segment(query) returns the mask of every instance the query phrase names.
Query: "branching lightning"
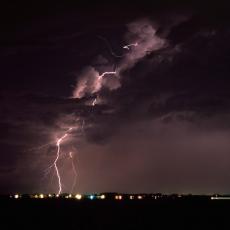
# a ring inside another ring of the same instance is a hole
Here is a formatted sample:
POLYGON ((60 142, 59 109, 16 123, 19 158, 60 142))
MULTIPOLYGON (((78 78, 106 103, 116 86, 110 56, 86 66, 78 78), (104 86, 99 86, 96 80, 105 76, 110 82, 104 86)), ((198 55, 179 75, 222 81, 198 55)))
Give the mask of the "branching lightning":
POLYGON ((60 194, 62 191, 62 185, 61 178, 57 164, 58 161, 60 156, 60 146, 62 142, 68 135, 68 133, 73 129, 72 127, 68 129, 63 136, 58 139, 56 143, 57 149, 56 157, 54 161, 50 167, 47 169, 49 170, 54 167, 55 169, 56 174, 58 182, 58 191, 57 195, 61 195, 60 194))
MULTIPOLYGON (((96 37, 104 42, 110 54, 116 58, 121 58, 115 60, 115 68, 109 69, 114 71, 108 71, 101 73, 99 73, 97 68, 91 66, 85 70, 82 74, 78 79, 78 83, 73 93, 74 94, 73 98, 81 99, 85 96, 95 96, 95 98, 86 101, 86 104, 92 107, 88 110, 92 112, 92 116, 96 105, 101 103, 102 99, 100 94, 100 90, 104 87, 113 90, 121 86, 120 85, 120 74, 127 66, 131 66, 135 64, 136 60, 140 59, 146 54, 142 50, 143 47, 145 52, 148 49, 153 50, 153 45, 156 39, 153 41, 147 37, 147 41, 138 39, 138 37, 143 38, 139 34, 139 29, 134 31, 136 39, 129 44, 123 43, 120 46, 120 56, 114 49, 107 38, 100 36, 96 37), (115 81, 108 84, 102 80, 106 77, 111 77, 112 75, 118 78, 114 80, 115 81), (139 45, 138 49, 134 49, 139 45), (116 66, 120 67, 116 70, 116 66), (116 85, 119 83, 118 87, 116 85), (111 85, 115 85, 112 87, 111 85)), ((58 190, 57 195, 61 195, 63 187, 62 180, 59 170, 58 162, 61 158, 62 153, 61 148, 63 141, 67 139, 69 132, 74 128, 70 127, 60 138, 55 141, 39 147, 34 149, 36 150, 44 148, 52 144, 56 146, 57 148, 56 156, 51 165, 46 169, 45 173, 46 175, 53 170, 54 175, 57 179, 58 185, 58 190)), ((72 169, 74 176, 71 192, 71 194, 76 186, 78 177, 77 168, 75 165, 76 160, 76 156, 73 152, 69 152, 69 151, 64 154, 70 157, 68 158, 71 162, 72 169)), ((87 131, 87 127, 85 128, 85 122, 87 122, 87 118, 79 117, 80 121, 78 120, 73 122, 80 122, 79 126, 79 130, 83 137, 85 129, 87 131)), ((152 38, 153 34, 150 38, 152 38)))
POLYGON ((27 152, 40 150, 49 146, 55 143, 55 141, 53 141, 46 144, 42 145, 39 145, 41 146, 31 148, 27 150, 24 151, 27 152))

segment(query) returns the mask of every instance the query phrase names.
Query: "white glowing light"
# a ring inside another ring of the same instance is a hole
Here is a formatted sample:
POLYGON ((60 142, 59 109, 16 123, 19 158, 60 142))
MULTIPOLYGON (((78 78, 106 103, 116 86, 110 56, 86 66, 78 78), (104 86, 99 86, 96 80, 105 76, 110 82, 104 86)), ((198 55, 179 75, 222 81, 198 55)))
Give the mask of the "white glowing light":
POLYGON ((103 193, 100 197, 100 199, 105 199, 105 195, 103 193))
POLYGON ((43 196, 45 195, 41 194, 40 193, 39 198, 43 199, 45 197, 43 196))
POLYGON ((20 198, 19 197, 19 194, 15 194, 14 197, 16 199, 20 198))
POLYGON ((76 199, 81 200, 82 199, 82 195, 80 194, 76 194, 75 197, 76 199))
POLYGON ((122 195, 116 195, 115 198, 117 200, 122 200, 123 196, 122 198, 122 195))
POLYGON ((133 194, 132 196, 131 194, 129 197, 130 200, 133 200, 134 198, 133 194))
POLYGON ((140 195, 139 194, 137 198, 139 199, 143 199, 144 198, 140 195))
POLYGON ((211 197, 211 200, 230 200, 230 197, 220 197, 214 196, 216 197, 211 197))

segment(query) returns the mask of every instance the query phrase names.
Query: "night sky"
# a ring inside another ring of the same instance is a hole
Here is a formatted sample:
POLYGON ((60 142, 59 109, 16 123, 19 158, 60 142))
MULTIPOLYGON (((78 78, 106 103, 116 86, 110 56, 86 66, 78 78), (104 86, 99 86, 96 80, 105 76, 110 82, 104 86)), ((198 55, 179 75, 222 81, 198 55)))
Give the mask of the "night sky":
POLYGON ((230 193, 230 25, 229 8, 219 0, 218 3, 184 3, 158 0, 151 3, 143 1, 132 3, 132 1, 106 3, 93 1, 61 4, 9 3, 1 7, 0 26, 1 30, 0 43, 0 78, 0 193, 12 193, 57 192, 58 186, 54 168, 48 169, 55 159, 57 151, 56 141, 72 126, 68 136, 61 144, 61 153, 57 164, 60 171, 64 192, 70 192, 74 178, 73 162, 77 171, 77 179, 73 191, 82 193, 99 192, 126 192, 199 193, 230 193), (105 75, 99 82, 99 77, 104 71, 117 73, 105 75), (123 48, 129 44, 138 44, 129 47, 123 48), (70 159, 70 151, 74 157, 70 159))

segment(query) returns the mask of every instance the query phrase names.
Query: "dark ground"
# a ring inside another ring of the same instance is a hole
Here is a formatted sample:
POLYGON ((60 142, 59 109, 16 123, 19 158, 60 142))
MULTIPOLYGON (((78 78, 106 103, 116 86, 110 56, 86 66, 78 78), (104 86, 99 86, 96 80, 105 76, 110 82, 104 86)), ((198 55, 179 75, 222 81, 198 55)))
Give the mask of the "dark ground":
POLYGON ((65 199, 17 199, 2 199, 0 204, 1 216, 0 229, 80 229, 145 229, 230 229, 230 221, 229 214, 230 202, 204 199, 157 200, 157 201, 152 200, 120 201, 96 200, 92 201, 86 200, 81 201, 65 199))

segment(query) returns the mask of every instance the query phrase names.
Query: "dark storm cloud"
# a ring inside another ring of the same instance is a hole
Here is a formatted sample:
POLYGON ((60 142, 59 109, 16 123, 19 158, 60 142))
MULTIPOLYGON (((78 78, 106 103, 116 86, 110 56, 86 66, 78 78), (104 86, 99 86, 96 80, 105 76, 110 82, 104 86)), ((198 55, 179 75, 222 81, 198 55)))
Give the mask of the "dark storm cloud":
MULTIPOLYGON (((127 100, 131 100, 131 107, 136 107, 134 103, 138 104, 143 101, 153 98, 161 100, 161 95, 168 95, 164 106, 159 107, 153 103, 151 107, 152 113, 154 110, 163 112, 172 111, 191 110, 200 113, 204 112, 217 113, 221 110, 228 111, 229 103, 229 95, 226 83, 228 76, 229 68, 228 63, 229 51, 228 44, 225 40, 229 35, 228 30, 222 31, 208 32, 207 28, 203 28, 192 34, 189 39, 171 46, 166 50, 160 52, 151 54, 146 59, 135 66, 128 77, 127 86, 124 84, 123 92, 121 101, 127 100)), ((170 35, 167 39, 171 42, 170 35)))
MULTIPOLYGON (((2 190, 15 192, 17 188, 22 191, 42 190, 47 181, 41 181, 42 173, 51 163, 56 150, 54 141, 71 126, 84 126, 84 130, 73 130, 71 144, 79 154, 79 169, 81 176, 80 190, 84 192, 90 191, 171 192, 202 192, 229 191, 228 155, 230 148, 228 142, 230 122, 229 109, 230 99, 229 88, 229 39, 230 35, 225 14, 215 19, 212 10, 205 12, 203 8, 175 6, 173 10, 159 6, 151 11, 146 7, 143 13, 128 7, 130 15, 123 11, 124 19, 118 17, 116 9, 112 11, 110 6, 104 15, 92 10, 89 14, 70 12, 62 13, 57 17, 46 17, 39 20, 35 17, 31 25, 25 24, 20 28, 28 28, 24 33, 18 33, 17 38, 4 36, 9 44, 1 43, 7 58, 3 60, 5 65, 2 70, 5 80, 2 81, 0 100, 1 110, 0 114, 1 120, 0 128, 1 158, 0 170, 1 174, 2 190), (107 46, 97 35, 105 36, 118 53, 122 51, 121 46, 126 42, 128 25, 133 25, 132 29, 138 38, 142 37, 134 23, 146 21, 154 25, 154 38, 158 41, 164 41, 164 45, 152 48, 152 40, 144 39, 147 48, 135 53, 136 60, 118 60, 111 55, 107 46), (118 87, 114 87, 114 79, 106 79, 97 95, 100 103, 92 107, 91 105, 96 96, 90 81, 86 93, 79 99, 70 98, 73 89, 69 85, 75 85, 75 81, 85 77, 84 67, 90 65, 99 68, 94 70, 106 71, 114 64, 122 69, 118 87), (36 147, 52 142, 47 147, 36 150, 36 147), (16 174, 20 178, 18 183, 12 181, 16 174), (30 172, 34 180, 24 177, 30 172), (86 26, 82 28, 83 21, 86 26)), ((66 144, 62 148, 69 151, 71 145, 66 144)), ((62 161, 62 168, 68 169, 62 161)))

